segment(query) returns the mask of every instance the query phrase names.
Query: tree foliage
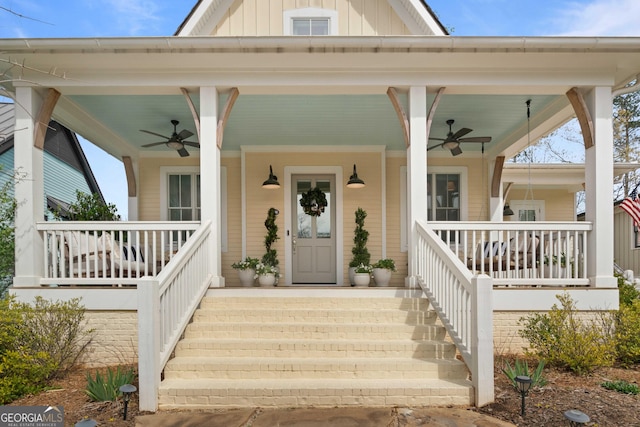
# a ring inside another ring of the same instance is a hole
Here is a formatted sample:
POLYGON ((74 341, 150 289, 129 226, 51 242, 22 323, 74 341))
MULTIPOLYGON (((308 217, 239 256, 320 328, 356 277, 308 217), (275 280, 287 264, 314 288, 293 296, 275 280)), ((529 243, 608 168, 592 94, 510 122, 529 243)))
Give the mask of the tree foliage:
MULTIPOLYGON (((10 177, 0 189, 0 297, 3 296, 6 290, 10 286, 15 270, 15 240, 14 242, 15 226, 14 222, 17 205, 16 199, 13 196, 12 190, 17 180, 21 179, 21 174, 13 173, 10 177)), ((2 171, 0 166, 0 172, 7 173, 2 171)))
POLYGON ((74 221, 120 221, 120 216, 117 212, 117 208, 115 204, 103 202, 99 194, 95 193, 89 194, 76 190, 76 201, 70 204, 69 210, 71 218, 70 219, 74 221))
MULTIPOLYGON (((616 96, 613 101, 613 121, 614 143, 614 160, 620 162, 636 162, 640 161, 640 92, 632 92, 627 94, 616 96)), ((632 171, 626 173, 618 178, 615 183, 615 199, 622 199, 632 191, 637 186, 640 181, 640 176, 637 171, 632 171)))

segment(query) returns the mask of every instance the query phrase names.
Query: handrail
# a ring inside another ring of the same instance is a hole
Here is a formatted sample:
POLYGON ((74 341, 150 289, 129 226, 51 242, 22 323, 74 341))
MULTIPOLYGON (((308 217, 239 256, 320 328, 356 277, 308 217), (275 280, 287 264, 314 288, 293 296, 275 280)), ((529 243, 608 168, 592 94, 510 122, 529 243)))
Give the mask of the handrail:
POLYGON ((431 221, 429 225, 448 246, 449 251, 462 261, 472 271, 486 274, 494 278, 494 285, 519 286, 589 286, 587 258, 588 239, 593 226, 591 222, 446 222, 431 221))
POLYGON ((417 260, 415 275, 418 283, 426 295, 471 372, 471 376, 475 391, 475 402, 478 407, 494 401, 493 363, 493 314, 492 279, 485 275, 473 275, 462 261, 452 255, 450 249, 436 233, 425 223, 417 222, 416 260, 417 260))
POLYGON ((44 264, 44 276, 40 281, 40 285, 135 285, 137 277, 146 276, 156 276, 174 256, 201 224, 197 221, 160 221, 156 222, 122 221, 48 221, 37 223, 37 229, 43 234, 44 264))
POLYGON ((213 273, 210 268, 210 249, 212 241, 211 221, 206 221, 191 237, 177 254, 171 263, 154 278, 143 278, 138 281, 138 322, 139 382, 140 389, 139 404, 141 410, 156 411, 158 404, 158 392, 162 372, 190 320, 212 281, 213 273))

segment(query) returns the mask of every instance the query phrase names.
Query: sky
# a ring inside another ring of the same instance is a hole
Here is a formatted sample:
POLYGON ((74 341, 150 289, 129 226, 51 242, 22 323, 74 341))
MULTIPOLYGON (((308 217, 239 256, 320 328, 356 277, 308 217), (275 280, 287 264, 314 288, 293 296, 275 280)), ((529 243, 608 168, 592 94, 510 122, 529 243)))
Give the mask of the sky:
MULTIPOLYGON (((640 0, 428 0, 427 2, 443 24, 453 36, 640 36, 640 0)), ((140 36, 172 36, 197 1, 190 0, 0 0, 0 38, 115 37, 140 36)), ((127 191, 126 180, 121 162, 80 138, 83 148, 107 202, 115 204, 123 219, 127 219, 127 191)))

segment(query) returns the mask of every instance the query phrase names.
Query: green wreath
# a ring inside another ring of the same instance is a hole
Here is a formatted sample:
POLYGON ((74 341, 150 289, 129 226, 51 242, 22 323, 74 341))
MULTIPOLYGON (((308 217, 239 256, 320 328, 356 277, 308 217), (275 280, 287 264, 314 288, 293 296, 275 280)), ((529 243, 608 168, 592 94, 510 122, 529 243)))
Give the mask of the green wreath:
POLYGON ((303 209, 305 214, 312 216, 320 216, 324 212, 327 205, 327 201, 325 193, 317 187, 314 187, 306 192, 301 194, 301 198, 300 203, 303 209))

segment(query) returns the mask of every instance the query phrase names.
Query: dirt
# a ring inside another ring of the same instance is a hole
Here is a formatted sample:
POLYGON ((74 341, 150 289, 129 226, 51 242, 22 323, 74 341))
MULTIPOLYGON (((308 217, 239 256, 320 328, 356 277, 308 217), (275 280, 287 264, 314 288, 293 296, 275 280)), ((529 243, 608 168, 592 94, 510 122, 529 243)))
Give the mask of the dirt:
MULTIPOLYGON (((640 386, 640 365, 626 369, 620 368, 603 368, 587 376, 577 376, 568 372, 546 367, 543 374, 549 383, 543 387, 532 389, 525 399, 525 416, 521 417, 521 397, 509 384, 501 370, 502 360, 496 362, 495 380, 496 392, 495 403, 474 410, 520 426, 533 426, 537 427, 570 425, 563 415, 566 410, 577 409, 587 414, 591 419, 590 426, 596 427, 640 426, 640 396, 628 395, 605 389, 600 385, 605 381, 623 380, 640 386)), ((115 427, 135 427, 135 416, 143 414, 138 410, 137 393, 130 401, 127 412, 127 421, 123 420, 123 405, 121 399, 117 402, 91 402, 85 393, 86 383, 86 370, 78 369, 58 380, 52 382, 53 389, 14 401, 11 405, 40 405, 63 406, 65 414, 65 426, 73 426, 77 422, 85 418, 94 419, 100 425, 107 425, 115 427)), ((93 375, 95 368, 88 371, 93 375)))

